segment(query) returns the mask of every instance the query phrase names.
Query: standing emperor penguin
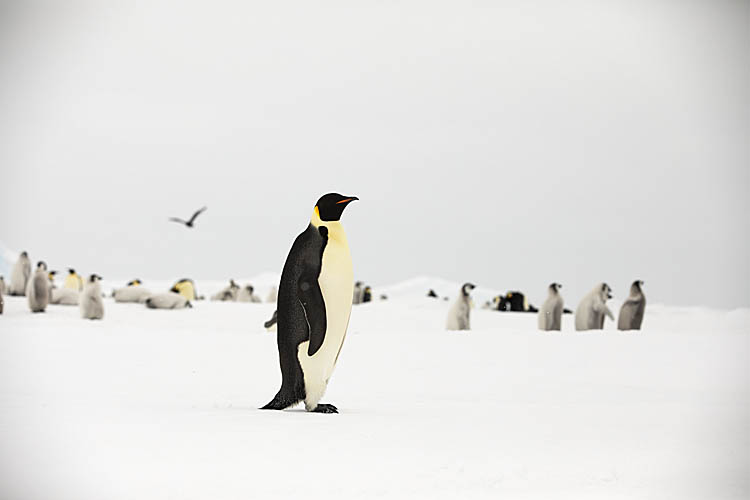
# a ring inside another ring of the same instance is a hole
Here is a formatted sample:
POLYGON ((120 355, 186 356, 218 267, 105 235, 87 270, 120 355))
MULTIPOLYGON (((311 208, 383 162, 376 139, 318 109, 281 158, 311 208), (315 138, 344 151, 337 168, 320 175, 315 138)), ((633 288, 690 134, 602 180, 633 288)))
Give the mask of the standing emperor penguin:
POLYGON ((80 293, 79 304, 82 318, 87 319, 102 319, 104 315, 104 309, 100 284, 101 277, 93 273, 87 281, 81 294, 80 293))
POLYGON ((324 413, 338 413, 337 408, 330 404, 320 404, 339 355, 347 330, 351 311, 354 284, 352 262, 346 234, 339 220, 344 210, 357 197, 346 197, 336 193, 330 193, 321 197, 314 208, 309 225, 294 241, 283 269, 279 287, 277 307, 277 340, 282 378, 281 388, 272 400, 262 409, 284 409, 304 400, 306 411, 324 413))
POLYGON ((39 260, 35 273, 29 281, 26 293, 31 312, 44 312, 49 302, 50 296, 50 282, 46 264, 45 262, 39 260))
POLYGON ((646 303, 646 299, 642 289, 644 282, 641 280, 637 280, 632 283, 629 296, 626 301, 622 304, 618 318, 618 330, 640 330, 644 315, 646 303))
POLYGON ((31 276, 31 262, 26 251, 23 251, 20 255, 13 268, 11 275, 11 279, 9 284, 8 295, 15 296, 24 296, 31 276))
POLYGON ((562 285, 558 283, 551 283, 548 288, 548 297, 538 312, 538 325, 540 330, 547 331, 561 331, 561 321, 564 305, 563 299, 559 292, 562 285))
POLYGON ((605 315, 614 321, 614 316, 607 306, 605 301, 612 298, 611 289, 606 283, 599 283, 583 298, 579 304, 575 314, 575 327, 577 331, 588 330, 599 330, 603 329, 605 315))
POLYGON ((470 330, 470 312, 472 304, 470 293, 476 286, 470 283, 466 283, 461 288, 461 293, 452 306, 449 311, 446 323, 446 330, 470 330))

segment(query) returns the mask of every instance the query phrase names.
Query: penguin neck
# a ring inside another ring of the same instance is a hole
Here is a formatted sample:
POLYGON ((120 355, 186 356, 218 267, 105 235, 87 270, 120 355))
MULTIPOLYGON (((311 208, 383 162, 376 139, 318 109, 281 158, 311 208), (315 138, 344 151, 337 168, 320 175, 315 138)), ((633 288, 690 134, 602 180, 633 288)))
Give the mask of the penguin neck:
POLYGON ((322 226, 326 227, 328 230, 328 238, 339 242, 346 243, 346 235, 343 227, 340 221, 323 221, 320 217, 316 206, 313 212, 309 223, 314 226, 316 229, 322 226))

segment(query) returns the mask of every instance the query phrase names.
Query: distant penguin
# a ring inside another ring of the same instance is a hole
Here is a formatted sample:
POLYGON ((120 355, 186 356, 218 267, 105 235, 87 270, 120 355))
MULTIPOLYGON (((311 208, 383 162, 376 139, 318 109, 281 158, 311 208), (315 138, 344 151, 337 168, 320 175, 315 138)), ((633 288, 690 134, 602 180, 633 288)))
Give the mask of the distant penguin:
POLYGON ((632 283, 630 290, 630 294, 626 301, 622 304, 618 318, 618 330, 640 330, 645 311, 646 303, 646 299, 642 289, 644 282, 641 280, 637 280, 632 283))
POLYGON ((271 319, 270 319, 264 323, 264 327, 269 331, 274 331, 276 330, 277 320, 278 315, 276 309, 273 314, 271 319))
POLYGON ((364 303, 371 302, 372 300, 372 292, 371 287, 367 286, 363 290, 362 294, 362 298, 361 302, 364 303))
MULTIPOLYGON (((4 297, 3 299, 5 289, 4 284, 4 280, 2 284, 3 285, 0 289, 0 314, 4 313, 3 312, 4 306, 4 297)), ((0 281, 2 281, 2 277, 0 275, 0 281)))
POLYGON ((388 300, 388 296, 385 294, 381 294, 379 298, 380 298, 381 302, 382 301, 388 300))
POLYGON ((63 285, 66 288, 79 291, 83 291, 83 282, 82 278, 78 275, 74 269, 70 268, 68 270, 68 275, 67 275, 63 285))
POLYGON ((6 293, 6 284, 3 276, 0 276, 0 295, 5 295, 6 293))
POLYGON ((548 297, 538 312, 538 325, 540 330, 547 331, 560 331, 563 311, 564 302, 559 290, 563 285, 556 283, 551 283, 548 288, 548 297))
POLYGON ((50 293, 50 304, 61 305, 79 305, 79 299, 80 293, 79 291, 66 288, 54 288, 50 293))
POLYGON ((104 308, 100 283, 102 278, 95 274, 91 274, 87 280, 83 290, 79 297, 79 305, 82 318, 87 319, 103 319, 104 313, 104 308))
POLYGON ((354 285, 352 261, 346 235, 340 219, 344 209, 357 197, 345 197, 336 193, 328 193, 318 200, 307 228, 295 239, 283 269, 279 289, 277 317, 278 321, 277 341, 282 378, 281 388, 275 396, 263 409, 284 409, 304 399, 306 411, 325 413, 338 413, 334 405, 318 403, 323 396, 341 350, 348 326, 353 301, 354 285))
POLYGON ((165 293, 155 294, 152 295, 145 300, 146 306, 151 309, 179 309, 192 307, 192 304, 181 294, 169 291, 165 293))
POLYGON ((582 299, 577 308, 575 314, 575 327, 577 331, 593 330, 602 329, 603 327, 605 315, 614 321, 614 316, 607 306, 606 301, 612 298, 611 289, 606 283, 599 283, 582 299))
POLYGON ((360 304, 362 301, 363 288, 363 284, 361 281, 358 281, 354 283, 353 298, 352 304, 360 304))
POLYGON ((237 294, 237 301, 241 302, 262 303, 261 299, 256 295, 254 293, 254 287, 251 285, 247 285, 240 289, 237 294))
POLYGON ((438 298, 438 294, 432 289, 430 289, 427 294, 426 296, 432 298, 438 298))
POLYGON ((142 283, 143 282, 139 279, 135 279, 128 282, 126 286, 130 287, 131 286, 140 286, 142 283))
POLYGON ((276 286, 272 286, 266 298, 266 302, 269 303, 276 303, 277 301, 278 291, 278 287, 276 286))
POLYGON ((144 287, 139 285, 131 285, 123 288, 117 289, 114 290, 113 295, 115 302, 122 303, 144 303, 152 295, 151 291, 144 287))
POLYGON ((8 295, 15 296, 24 296, 31 276, 31 262, 26 251, 23 251, 20 255, 13 268, 8 289, 8 295))
POLYGON ((30 309, 32 313, 44 312, 49 302, 50 294, 50 283, 46 263, 39 260, 36 270, 33 275, 28 284, 26 294, 30 309))
POLYGON ((449 310, 446 325, 446 330, 470 330, 470 312, 472 305, 470 293, 476 286, 470 283, 466 283, 461 288, 459 295, 449 310))
POLYGON ((197 291, 194 283, 192 279, 185 278, 176 282, 170 290, 171 292, 181 294, 187 301, 196 300, 197 298, 197 291))
POLYGON ((239 291, 240 287, 233 281, 235 280, 230 280, 230 285, 210 297, 212 301, 236 301, 239 291))

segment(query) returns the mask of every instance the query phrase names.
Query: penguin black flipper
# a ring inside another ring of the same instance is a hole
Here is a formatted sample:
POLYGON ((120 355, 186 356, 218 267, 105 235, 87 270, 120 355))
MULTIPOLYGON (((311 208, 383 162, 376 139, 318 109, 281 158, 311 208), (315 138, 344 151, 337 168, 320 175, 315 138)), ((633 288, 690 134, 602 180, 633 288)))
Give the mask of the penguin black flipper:
POLYGON ((317 273, 313 271, 302 275, 299 282, 298 291, 299 299, 304 311, 307 323, 309 340, 308 349, 308 356, 314 355, 324 343, 327 322, 324 298, 318 282, 319 269, 317 273))

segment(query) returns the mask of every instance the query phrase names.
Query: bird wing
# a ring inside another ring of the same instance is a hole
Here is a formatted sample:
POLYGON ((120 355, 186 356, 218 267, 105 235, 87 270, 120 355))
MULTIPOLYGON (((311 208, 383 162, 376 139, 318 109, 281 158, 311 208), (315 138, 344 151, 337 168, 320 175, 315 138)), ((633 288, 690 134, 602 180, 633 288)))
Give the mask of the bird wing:
POLYGON ((170 217, 169 220, 170 221, 179 223, 183 224, 187 224, 185 223, 187 222, 179 218, 174 217, 170 217))
POLYGON ((187 222, 192 223, 197 217, 197 216, 207 209, 207 207, 205 206, 203 207, 194 213, 190 220, 187 222))
MULTIPOLYGON (((314 265, 308 264, 302 272, 298 281, 297 292, 299 301, 303 308, 308 327, 309 340, 308 351, 308 356, 313 356, 320 348, 324 343, 327 326, 327 318, 325 302, 318 280, 320 272, 320 265, 314 265)), ((321 227, 317 229, 322 238, 321 245, 321 254, 327 243, 328 235, 327 228, 321 227)))

